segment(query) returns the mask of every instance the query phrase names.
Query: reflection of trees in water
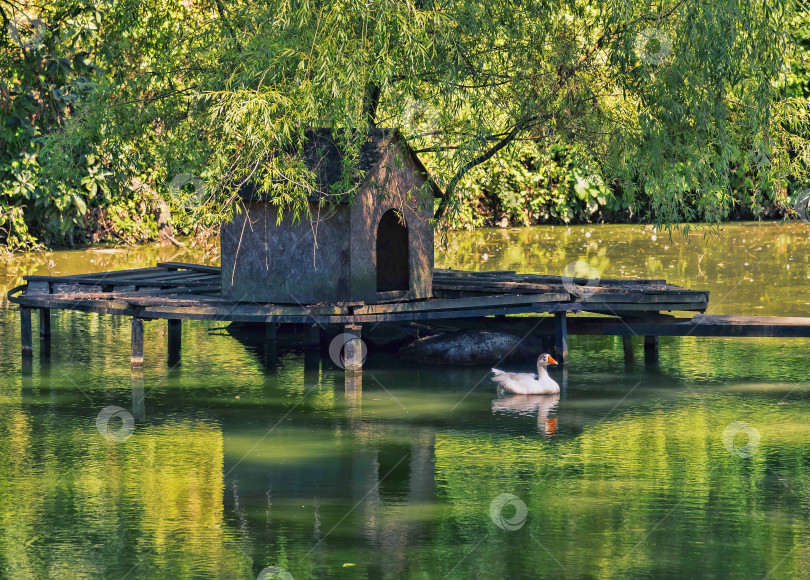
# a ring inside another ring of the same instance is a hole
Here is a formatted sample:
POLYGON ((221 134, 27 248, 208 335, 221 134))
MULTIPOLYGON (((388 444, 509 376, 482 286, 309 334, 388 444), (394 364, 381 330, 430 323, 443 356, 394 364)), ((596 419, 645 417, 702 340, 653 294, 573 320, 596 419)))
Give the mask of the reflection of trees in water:
POLYGON ((123 577, 137 564, 130 577, 188 577, 195 574, 222 577, 239 577, 249 571, 223 523, 222 468, 223 439, 219 427, 211 422, 183 419, 157 424, 139 424, 133 436, 124 444, 109 443, 97 432, 92 412, 72 414, 64 408, 57 413, 44 410, 51 394, 34 394, 27 405, 5 403, 0 418, 0 439, 6 448, 0 460, 0 504, 2 508, 0 555, 2 575, 9 578, 86 577, 99 578, 123 577))
MULTIPOLYGON (((430 521, 424 518, 435 502, 434 451, 435 429, 428 427, 414 427, 370 420, 362 413, 362 378, 348 375, 347 388, 339 398, 345 418, 332 420, 325 432, 314 434, 302 425, 279 426, 253 453, 258 456, 275 455, 274 461, 251 466, 250 461, 231 466, 226 459, 225 472, 233 471, 227 478, 226 512, 238 514, 232 524, 237 526, 252 558, 263 565, 279 565, 291 571, 295 577, 334 577, 349 563, 351 577, 407 577, 409 568, 409 550, 419 539, 429 535, 430 521), (286 454, 276 447, 283 441, 295 448, 286 454)), ((239 459, 240 453, 229 453, 226 445, 226 458, 239 459)))
POLYGON ((597 569, 606 577, 634 576, 661 577, 677 571, 686 577, 724 576, 731 560, 741 570, 769 570, 787 555, 779 576, 800 577, 806 573, 805 548, 810 527, 803 515, 810 493, 810 468, 807 461, 806 433, 797 441, 795 429, 804 422, 804 411, 797 409, 784 414, 774 406, 764 410, 748 406, 745 400, 721 395, 710 400, 683 404, 675 408, 659 406, 587 427, 578 438, 551 445, 538 440, 496 435, 470 437, 438 434, 436 474, 457 517, 453 522, 442 523, 435 539, 440 545, 453 547, 459 525, 465 525, 464 541, 452 550, 458 560, 470 553, 458 571, 461 577, 485 568, 491 577, 508 576, 514 568, 540 570, 538 577, 591 577, 597 569), (493 529, 481 507, 503 492, 515 494, 529 506, 525 533, 504 533, 493 529), (742 415, 759 428, 765 445, 752 459, 744 461, 727 453, 720 439, 724 428, 742 415), (789 471, 789 490, 778 478, 789 471), (545 550, 552 554, 565 568, 560 570, 545 550), (723 558, 716 558, 716 548, 723 544, 723 558), (473 550, 480 537, 488 538, 473 550), (519 559, 519 566, 505 555, 519 559))
POLYGON ((85 570, 90 577, 120 577, 137 561, 137 576, 253 578, 263 566, 283 566, 297 578, 337 576, 350 564, 350 577, 441 577, 458 564, 454 577, 517 577, 529 569, 535 577, 586 577, 598 568, 603 576, 665 576, 677 566, 685 575, 722 575, 730 558, 743 570, 769 569, 785 555, 783 574, 802 577, 803 541, 810 529, 801 515, 810 494, 804 405, 776 406, 759 395, 718 394, 618 411, 603 421, 587 400, 569 400, 555 410, 553 397, 502 402, 500 426, 526 413, 557 417, 563 430, 574 419, 585 425, 578 435, 547 438, 497 432, 481 425, 459 426, 461 418, 424 421, 415 415, 399 421, 376 417, 373 401, 360 399, 356 380, 347 395, 332 375, 304 373, 304 391, 279 390, 279 403, 266 418, 258 408, 218 408, 219 418, 184 416, 169 403, 150 400, 132 438, 119 446, 101 439, 89 414, 57 406, 47 388, 33 389, 21 405, 17 392, 4 390, 0 418, 0 503, 3 507, 1 553, 11 577, 45 577, 53 571, 85 570), (728 455, 720 438, 725 427, 742 416, 762 433, 762 448, 750 461, 728 455), (495 527, 488 512, 491 500, 502 493, 513 493, 528 505, 526 526, 512 533, 495 527), (288 406, 292 397, 303 403, 302 411, 260 440, 288 406), (334 413, 305 403, 328 386, 333 391, 334 413), (564 575, 537 541, 565 566, 564 575), (725 551, 719 560, 714 551, 721 542, 725 551))

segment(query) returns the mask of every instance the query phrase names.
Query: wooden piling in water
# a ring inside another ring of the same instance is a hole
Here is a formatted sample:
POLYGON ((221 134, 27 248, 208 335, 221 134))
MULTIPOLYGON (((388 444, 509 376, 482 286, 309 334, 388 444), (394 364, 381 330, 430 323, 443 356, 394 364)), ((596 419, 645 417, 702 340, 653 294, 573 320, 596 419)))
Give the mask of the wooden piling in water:
POLYGON ((362 325, 352 324, 344 326, 344 333, 356 336, 357 338, 346 341, 343 348, 344 358, 344 367, 346 371, 353 372, 358 372, 362 370, 364 359, 364 344, 362 340, 362 325))
POLYGON ((659 361, 659 336, 644 336, 644 347, 645 365, 650 366, 657 366, 659 361))
POLYGON ((622 336, 622 340, 624 355, 625 368, 627 370, 631 369, 634 365, 634 353, 632 340, 632 336, 626 335, 622 336))
POLYGON ((320 351, 320 327, 317 323, 313 324, 307 328, 306 345, 306 349, 310 351, 320 351))
POLYGON ((140 318, 134 317, 132 318, 131 343, 131 366, 134 368, 139 368, 143 366, 144 360, 144 320, 140 318))
POLYGON ((51 335, 51 310, 48 308, 39 308, 39 330, 41 338, 49 338, 51 335))
POLYGON ((168 354, 168 364, 170 368, 174 368, 180 364, 182 347, 182 321, 178 319, 168 319, 168 342, 167 346, 168 354))
POLYGON ((568 348, 568 339, 566 313, 564 312, 555 312, 554 317, 555 339, 555 348, 559 364, 564 364, 567 362, 568 348))
POLYGON ((304 365, 305 371, 318 371, 320 368, 320 328, 318 324, 312 324, 306 328, 304 356, 304 365))
POLYGON ((268 343, 273 342, 274 344, 277 339, 278 323, 265 323, 265 342, 268 343))
POLYGON ((21 333, 21 344, 22 356, 25 358, 31 358, 33 355, 32 320, 31 311, 33 309, 26 307, 20 307, 21 333))

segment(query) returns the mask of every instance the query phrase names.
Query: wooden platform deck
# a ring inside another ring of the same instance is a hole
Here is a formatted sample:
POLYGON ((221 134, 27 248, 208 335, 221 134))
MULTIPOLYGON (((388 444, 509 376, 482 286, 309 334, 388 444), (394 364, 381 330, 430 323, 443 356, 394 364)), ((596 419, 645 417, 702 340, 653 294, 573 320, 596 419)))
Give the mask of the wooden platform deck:
MULTIPOLYGON (((180 348, 181 320, 200 320, 266 323, 268 337, 274 337, 277 324, 308 324, 318 335, 316 325, 344 325, 344 331, 360 337, 362 324, 385 322, 427 322, 434 328, 501 328, 519 332, 526 327, 531 331, 555 336, 555 357, 566 360, 568 334, 623 335, 626 361, 633 361, 631 336, 644 336, 645 361, 655 365, 658 359, 658 336, 793 337, 810 337, 810 318, 705 315, 710 293, 669 284, 664 280, 601 279, 597 281, 504 271, 476 272, 435 269, 432 298, 419 300, 391 299, 375 303, 315 304, 271 304, 234 301, 222 298, 219 267, 170 262, 155 267, 68 276, 26 276, 26 283, 8 292, 9 301, 20 305, 22 354, 29 358, 33 351, 32 310, 39 310, 40 336, 45 339, 50 335, 50 310, 64 309, 132 317, 132 366, 143 365, 143 321, 161 319, 169 320, 169 350, 180 348), (539 315, 554 314, 543 318, 502 318, 509 314, 539 315), (594 313, 600 316, 565 316, 570 313, 594 313), (680 317, 665 312, 691 313, 680 317)), ((345 346, 354 358, 347 370, 359 370, 363 365, 358 348, 345 346)))
POLYGON ((176 319, 287 323, 358 324, 389 321, 431 320, 513 314, 589 311, 620 316, 667 311, 706 311, 709 292, 691 290, 658 280, 599 280, 598 286, 588 286, 585 279, 563 279, 559 276, 520 274, 513 272, 473 272, 436 269, 434 275, 432 299, 407 301, 393 299, 384 303, 314 304, 264 304, 226 300, 220 294, 220 270, 216 267, 177 263, 160 263, 157 267, 92 274, 65 276, 27 276, 27 284, 9 291, 9 300, 27 308, 67 309, 89 312, 134 316, 144 319, 176 319))

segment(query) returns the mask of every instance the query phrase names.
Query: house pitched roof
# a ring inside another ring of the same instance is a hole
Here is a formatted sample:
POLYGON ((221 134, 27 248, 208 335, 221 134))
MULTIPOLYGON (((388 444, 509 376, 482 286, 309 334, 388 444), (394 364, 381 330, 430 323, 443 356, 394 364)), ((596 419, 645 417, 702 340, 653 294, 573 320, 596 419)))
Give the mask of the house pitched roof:
MULTIPOLYGON (((338 203, 346 203, 350 200, 348 194, 332 191, 332 186, 340 181, 343 168, 344 155, 341 151, 339 142, 335 138, 335 131, 328 128, 318 128, 305 131, 306 142, 303 149, 302 156, 308 168, 316 174, 316 190, 308 197, 311 202, 326 200, 338 203)), ((359 171, 353 182, 355 185, 361 181, 361 177, 377 165, 392 142, 399 142, 424 176, 430 182, 435 194, 439 194, 438 188, 430 179, 421 161, 410 148, 397 129, 377 129, 370 130, 365 141, 360 149, 357 167, 359 171)), ((266 201, 268 197, 258 192, 254 184, 248 182, 240 189, 240 197, 246 201, 266 201)))

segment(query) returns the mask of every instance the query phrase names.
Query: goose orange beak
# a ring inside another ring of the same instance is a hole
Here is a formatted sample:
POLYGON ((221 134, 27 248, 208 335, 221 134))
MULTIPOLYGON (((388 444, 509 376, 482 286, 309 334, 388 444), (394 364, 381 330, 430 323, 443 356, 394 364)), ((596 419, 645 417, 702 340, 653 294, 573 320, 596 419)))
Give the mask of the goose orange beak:
POLYGON ((548 357, 548 363, 551 364, 559 364, 550 354, 548 357))

